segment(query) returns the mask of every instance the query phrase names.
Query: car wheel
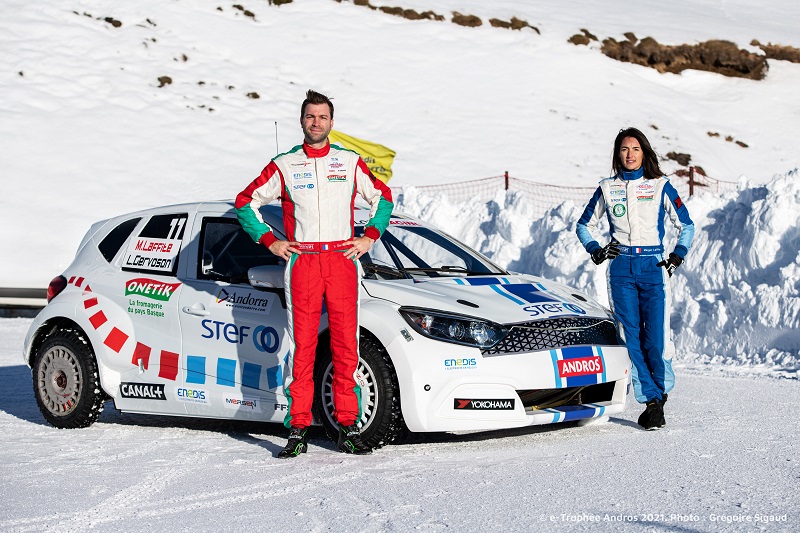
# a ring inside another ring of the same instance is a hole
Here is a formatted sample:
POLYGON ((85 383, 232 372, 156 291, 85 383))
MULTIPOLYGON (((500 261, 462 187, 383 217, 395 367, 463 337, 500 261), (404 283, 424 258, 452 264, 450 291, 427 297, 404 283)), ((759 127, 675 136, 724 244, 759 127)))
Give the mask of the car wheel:
MULTIPOLYGON (((402 417, 397 379, 391 360, 383 347, 376 339, 362 331, 359 346, 360 356, 356 377, 361 389, 361 406, 362 416, 358 424, 361 430, 362 438, 366 445, 375 448, 391 443, 399 435, 407 431, 402 417)), ((333 368, 330 349, 323 339, 317 358, 315 376, 315 394, 316 412, 328 435, 335 441, 338 437, 338 426, 333 413, 334 409, 332 388, 333 378, 333 368)))
POLYGON ((103 409, 105 398, 100 386, 97 365, 90 346, 82 333, 69 329, 59 331, 47 338, 37 352, 32 370, 33 388, 38 406, 47 421, 57 428, 78 428, 87 427, 96 421, 103 409))

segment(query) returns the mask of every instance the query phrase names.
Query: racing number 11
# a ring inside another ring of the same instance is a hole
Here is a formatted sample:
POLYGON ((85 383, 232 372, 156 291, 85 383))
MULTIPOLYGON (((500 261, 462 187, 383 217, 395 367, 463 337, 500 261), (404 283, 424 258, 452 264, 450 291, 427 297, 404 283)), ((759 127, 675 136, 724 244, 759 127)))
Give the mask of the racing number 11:
POLYGON ((170 231, 167 238, 170 239, 178 239, 186 220, 187 219, 182 217, 180 218, 174 218, 170 223, 170 231))

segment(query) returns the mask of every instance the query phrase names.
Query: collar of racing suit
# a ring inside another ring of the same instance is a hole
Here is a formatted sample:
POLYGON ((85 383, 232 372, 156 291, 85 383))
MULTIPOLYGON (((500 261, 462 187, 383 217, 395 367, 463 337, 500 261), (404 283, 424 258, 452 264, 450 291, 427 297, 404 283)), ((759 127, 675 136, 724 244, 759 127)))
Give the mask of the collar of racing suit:
POLYGON ((318 158, 327 156, 330 151, 330 141, 322 148, 318 149, 314 148, 304 141, 303 145, 303 149, 306 155, 310 158, 318 158))
POLYGON ((643 177, 644 173, 644 167, 640 166, 637 170, 631 171, 627 171, 623 170, 621 173, 621 177, 625 180, 634 180, 643 177))

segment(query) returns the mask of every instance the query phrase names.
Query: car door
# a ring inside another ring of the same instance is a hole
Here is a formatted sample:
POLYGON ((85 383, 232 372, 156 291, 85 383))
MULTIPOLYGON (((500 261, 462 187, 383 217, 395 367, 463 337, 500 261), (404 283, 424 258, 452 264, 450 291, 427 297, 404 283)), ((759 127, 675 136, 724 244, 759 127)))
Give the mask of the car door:
POLYGON ((283 367, 288 351, 286 312, 282 288, 269 291, 254 288, 247 282, 247 270, 254 266, 273 265, 280 270, 279 258, 270 253, 263 245, 253 242, 233 216, 219 216, 215 213, 199 213, 192 229, 192 241, 197 247, 191 253, 197 267, 187 270, 180 296, 180 322, 184 345, 183 366, 185 405, 189 413, 197 416, 282 421, 289 406, 283 392, 283 367))

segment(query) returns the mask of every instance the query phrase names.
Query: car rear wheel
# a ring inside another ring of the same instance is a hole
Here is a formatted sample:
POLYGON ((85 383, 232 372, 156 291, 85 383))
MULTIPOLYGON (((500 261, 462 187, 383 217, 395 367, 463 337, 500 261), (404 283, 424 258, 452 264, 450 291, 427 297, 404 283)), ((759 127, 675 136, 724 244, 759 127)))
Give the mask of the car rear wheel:
POLYGON ((97 365, 90 346, 82 333, 72 329, 58 331, 46 339, 36 354, 32 371, 33 387, 38 406, 47 421, 57 428, 86 428, 96 421, 102 411, 105 398, 100 386, 97 365))
MULTIPOLYGON (((398 381, 391 360, 383 347, 376 339, 362 331, 359 345, 360 357, 355 378, 361 389, 361 406, 362 416, 358 423, 364 443, 374 449, 390 443, 406 431, 401 412, 398 381)), ((316 412, 328 435, 335 441, 338 437, 338 425, 334 417, 334 404, 332 388, 333 380, 333 366, 327 337, 320 340, 320 349, 316 360, 315 383, 315 394, 316 412)))

